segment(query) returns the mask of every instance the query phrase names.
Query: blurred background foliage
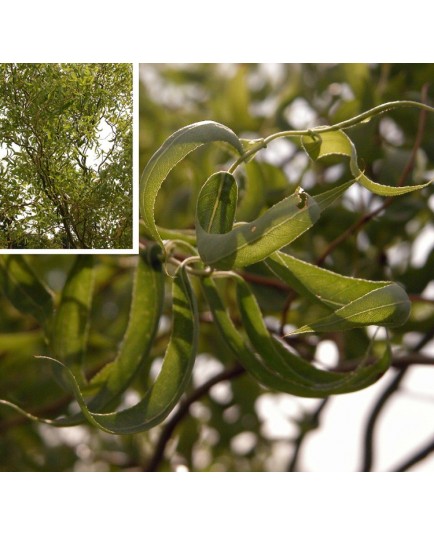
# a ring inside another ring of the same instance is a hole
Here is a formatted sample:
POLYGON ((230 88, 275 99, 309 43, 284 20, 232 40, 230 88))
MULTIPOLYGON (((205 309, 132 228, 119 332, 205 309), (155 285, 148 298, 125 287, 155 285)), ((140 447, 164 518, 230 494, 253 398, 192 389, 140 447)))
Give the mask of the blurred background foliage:
MULTIPOLYGON (((143 470, 244 471, 329 470, 327 445, 323 452, 322 465, 315 465, 309 457, 308 444, 327 424, 330 401, 309 400, 268 392, 239 368, 213 327, 204 303, 200 300, 201 330, 199 352, 187 396, 188 410, 175 422, 172 416, 164 423, 148 432, 127 437, 106 435, 86 425, 61 430, 29 422, 0 406, 0 469, 4 471, 54 471, 143 470), (200 395, 198 388, 221 373, 223 379, 200 395)), ((209 119, 223 123, 245 138, 264 137, 277 131, 338 122, 384 102, 404 99, 421 100, 421 91, 426 91, 429 105, 434 101, 434 64, 144 64, 140 66, 140 104, 139 143, 140 171, 161 143, 177 129, 194 122, 209 119)), ((290 246, 289 252, 312 263, 318 262, 339 273, 371 279, 400 281, 410 295, 414 305, 408 324, 390 333, 395 351, 393 369, 367 393, 363 422, 358 423, 361 439, 358 454, 342 462, 342 470, 379 470, 373 459, 377 447, 367 426, 376 400, 399 374, 404 383, 405 364, 412 359, 426 362, 421 367, 434 388, 429 361, 434 358, 434 292, 433 188, 429 187, 393 201, 384 213, 361 221, 384 202, 354 185, 341 201, 323 215, 320 223, 290 246), (363 222, 352 233, 347 230, 357 221, 363 222)), ((55 416, 76 407, 55 384, 48 368, 30 358, 46 351, 38 322, 17 312, 4 297, 0 300, 0 395, 44 416, 55 416)), ((434 116, 427 115, 422 131, 418 110, 406 109, 383 115, 348 131, 369 176, 380 183, 397 185, 417 144, 414 165, 405 178, 411 184, 434 178, 434 116)), ((113 357, 127 323, 134 256, 97 256, 97 276, 87 357, 89 377, 113 357)), ((237 177, 241 189, 249 187, 249 176, 259 174, 263 179, 261 195, 267 207, 294 191, 298 184, 314 195, 350 178, 347 167, 340 162, 312 163, 297 145, 287 140, 276 140, 250 165, 248 177, 242 170, 237 177)), ((169 228, 193 228, 196 197, 206 177, 228 165, 229 153, 215 146, 201 148, 177 166, 162 188, 157 201, 157 223, 169 228)), ((357 330, 345 333, 305 337, 296 348, 308 359, 315 358, 331 366, 344 366, 347 361, 363 356, 373 331, 357 330)), ((253 285, 271 329, 278 329, 284 307, 291 304, 286 321, 290 325, 317 313, 312 305, 288 299, 288 291, 277 286, 253 285)), ((61 289, 72 260, 71 256, 28 256, 28 261, 54 291, 61 289)), ((167 303, 149 368, 152 379, 168 341, 171 303, 167 303)), ((134 403, 147 386, 142 375, 125 395, 125 404, 134 403)), ((385 471, 411 454, 404 451, 399 461, 385 453, 385 471)), ((424 439, 431 438, 434 430, 429 421, 425 425, 424 439)), ((251 281, 262 276, 254 266, 249 269, 251 281)), ((341 422, 341 434, 335 441, 345 441, 345 421, 341 422)), ((246 219, 254 208, 244 207, 246 219)), ((434 411, 430 398, 428 411, 434 411)), ((414 450, 419 446, 415 435, 414 450)))

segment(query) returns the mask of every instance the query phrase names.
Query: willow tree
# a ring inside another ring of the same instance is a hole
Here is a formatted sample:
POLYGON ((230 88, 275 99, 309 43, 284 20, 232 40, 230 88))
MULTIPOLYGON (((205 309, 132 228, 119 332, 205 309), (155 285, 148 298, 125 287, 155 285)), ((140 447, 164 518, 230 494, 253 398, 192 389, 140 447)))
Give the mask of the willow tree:
POLYGON ((14 249, 19 248, 131 248, 132 242, 132 64, 0 64, 0 248, 14 249))
POLYGON ((434 304, 431 292, 434 269, 434 245, 430 238, 433 218, 434 130, 433 89, 424 83, 434 78, 434 65, 337 64, 295 65, 232 64, 141 65, 140 126, 140 255, 0 255, 0 470, 145 470, 241 471, 310 470, 312 466, 309 442, 314 430, 329 437, 320 441, 321 465, 329 469, 341 443, 353 444, 355 429, 364 438, 354 457, 342 454, 341 463, 355 469, 359 451, 362 470, 406 470, 434 451, 431 398, 422 392, 433 366, 434 304), (377 431, 384 433, 384 408, 396 408, 400 435, 389 434, 394 447, 403 433, 413 441, 397 457, 377 431), (419 437, 404 404, 411 393, 426 404, 424 437, 419 437), (366 423, 354 410, 352 392, 356 392, 366 423), (345 419, 331 422, 336 406, 343 408, 345 419), (412 371, 421 371, 425 383, 413 382, 412 371), (380 444, 384 462, 375 458, 380 444), (422 239, 425 256, 418 255, 422 239))

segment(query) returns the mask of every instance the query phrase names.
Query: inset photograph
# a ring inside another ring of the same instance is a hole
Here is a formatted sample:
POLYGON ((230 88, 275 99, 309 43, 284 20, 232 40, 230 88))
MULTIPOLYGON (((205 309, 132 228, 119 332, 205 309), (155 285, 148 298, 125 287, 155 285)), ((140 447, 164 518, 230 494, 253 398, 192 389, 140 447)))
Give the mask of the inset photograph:
POLYGON ((49 250, 53 249, 76 250, 125 250, 133 247, 133 64, 119 63, 2 63, 0 67, 0 250, 49 250))

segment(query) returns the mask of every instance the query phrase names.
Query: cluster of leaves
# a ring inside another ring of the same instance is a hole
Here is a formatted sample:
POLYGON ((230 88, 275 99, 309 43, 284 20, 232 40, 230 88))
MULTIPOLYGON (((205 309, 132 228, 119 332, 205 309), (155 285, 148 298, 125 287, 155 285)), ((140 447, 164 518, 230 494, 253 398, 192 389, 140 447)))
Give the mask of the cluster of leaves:
POLYGON ((132 64, 0 64, 0 249, 90 248, 132 248, 132 64))
MULTIPOLYGON (((428 201, 430 190, 421 179, 432 167, 431 148, 418 142, 418 116, 408 103, 376 107, 389 94, 374 95, 370 66, 305 66, 299 73, 280 83, 253 84, 260 67, 237 66, 226 78, 214 67, 142 67, 164 74, 167 86, 180 89, 181 98, 157 90, 154 96, 141 91, 143 175, 141 181, 141 255, 135 257, 3 258, 2 287, 6 295, 2 321, 5 331, 15 332, 2 360, 3 398, 33 424, 17 428, 8 407, 1 408, 6 437, 2 445, 4 458, 12 460, 13 446, 31 443, 35 452, 45 452, 41 445, 50 441, 41 421, 62 427, 80 423, 88 435, 87 442, 108 467, 160 468, 170 438, 177 434, 164 468, 173 468, 180 462, 194 469, 265 470, 273 447, 262 425, 258 402, 269 391, 316 398, 360 389, 376 381, 400 352, 406 352, 405 334, 410 330, 424 335, 434 316, 432 305, 421 300, 410 303, 432 279, 428 264, 419 269, 387 264, 387 250, 399 241, 408 243, 433 216, 428 201), (334 127, 299 128, 285 112, 302 93, 321 118, 319 124, 340 124, 334 127), (336 370, 326 370, 315 363, 315 348, 320 340, 335 340, 341 357, 336 370), (402 125, 405 147, 390 144, 381 131, 382 111, 402 125), (418 151, 412 185, 398 178, 416 143, 418 151), (254 100, 268 94, 274 99, 275 122, 271 111, 252 113, 254 100), (236 438, 248 432, 254 436, 254 446, 237 455, 236 438), (353 101, 336 95, 336 84, 342 81, 352 86, 353 101), (288 150, 280 163, 265 159, 280 142, 288 150), (375 340, 366 325, 386 326, 389 338, 375 340), (232 379, 225 396, 211 390, 214 385, 232 379), (206 381, 200 372, 206 364, 218 373, 206 381), (48 356, 28 366, 28 354, 48 356), (166 113, 171 106, 176 110, 178 99, 184 114, 166 113), (109 335, 104 321, 114 307, 109 335), (60 387, 51 387, 50 370, 54 373, 60 387), (163 426, 147 433, 175 409, 163 426), (194 122, 207 114, 217 121, 194 122), (260 132, 263 138, 251 140, 250 131, 260 132), (372 105, 375 111, 353 118, 372 105), (380 206, 377 195, 391 196, 380 206), (299 157, 303 169, 290 166, 299 157), (36 392, 39 410, 30 404, 36 392), (67 281, 53 286, 59 274, 67 281), (418 226, 399 226, 411 219, 418 226), (17 359, 24 365, 18 376, 17 359), (363 240, 354 237, 363 228, 363 240), (39 381, 32 380, 36 366, 39 381), (406 195, 390 203, 398 193, 406 195), (190 91, 197 86, 203 93, 190 91)), ((389 72, 381 74, 382 86, 394 97, 407 82, 389 72)), ((316 424, 309 414, 299 416, 300 437, 316 424)), ((16 459, 22 448, 14 450, 16 465, 38 467, 38 458, 16 459)), ((77 447, 63 464, 74 464, 84 451, 77 447)), ((297 74, 297 67, 286 66, 288 73, 297 74)))
MULTIPOLYGON (((389 366, 390 348, 388 343, 382 358, 367 366, 362 366, 347 374, 320 370, 280 343, 279 339, 270 335, 253 292, 235 270, 253 266, 262 273, 279 278, 304 297, 319 303, 326 314, 293 331, 292 335, 314 332, 342 331, 374 324, 391 328, 401 326, 409 316, 410 302, 403 288, 395 283, 370 281, 343 276, 301 261, 280 251, 311 228, 319 219, 322 212, 356 182, 375 194, 394 196, 418 190, 426 185, 396 187, 380 185, 370 180, 359 168, 356 150, 350 139, 342 130, 394 107, 415 106, 432 111, 430 107, 409 102, 398 102, 384 105, 334 127, 320 127, 307 131, 288 131, 246 144, 251 149, 244 149, 242 142, 231 130, 220 124, 208 121, 187 126, 173 134, 151 158, 141 178, 140 199, 144 233, 148 239, 156 241, 166 253, 166 260, 170 262, 178 247, 191 252, 176 271, 175 279, 185 273, 189 264, 199 263, 199 275, 214 321, 231 350, 244 367, 265 386, 299 396, 318 397, 358 390, 371 384, 389 366), (314 161, 337 156, 348 158, 353 179, 313 197, 297 187, 294 193, 263 211, 262 200, 257 194, 260 184, 245 189, 243 200, 259 216, 251 222, 234 224, 238 202, 238 187, 234 175, 229 172, 216 172, 205 182, 198 195, 195 228, 195 237, 171 230, 158 229, 154 217, 154 209, 158 191, 170 171, 182 158, 205 143, 226 141, 240 156, 231 171, 279 136, 300 138, 299 143, 314 161), (245 341, 235 327, 214 285, 217 278, 232 279, 236 285, 237 302, 242 325, 248 337, 245 341), (163 238, 173 238, 165 244, 163 238)), ((190 347, 197 337, 194 324, 190 334, 183 333, 182 339, 190 338, 190 347)))

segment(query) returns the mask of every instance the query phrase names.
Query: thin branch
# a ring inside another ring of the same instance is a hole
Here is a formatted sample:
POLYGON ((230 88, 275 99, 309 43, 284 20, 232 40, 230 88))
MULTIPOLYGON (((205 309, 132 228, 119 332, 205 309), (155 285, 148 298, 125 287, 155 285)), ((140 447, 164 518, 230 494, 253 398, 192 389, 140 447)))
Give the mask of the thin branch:
POLYGON ((434 299, 432 298, 427 298, 417 294, 408 294, 408 296, 411 302, 420 302, 434 304, 434 299))
MULTIPOLYGON (((410 364, 404 364, 382 392, 370 413, 365 429, 363 445, 363 456, 361 472, 371 472, 374 461, 374 436, 379 417, 383 409, 393 394, 397 392, 401 383, 410 367, 412 365, 410 364)), ((414 354, 418 352, 434 337, 434 326, 424 336, 421 340, 413 349, 414 354)))
MULTIPOLYGON (((434 358, 417 352, 409 352, 406 356, 392 357, 391 366, 396 369, 401 369, 410 365, 415 365, 434 366, 434 358)), ((333 368, 333 372, 344 372, 353 371, 363 362, 365 366, 375 363, 379 358, 375 356, 370 356, 359 359, 344 361, 337 366, 333 368)))
POLYGON ((233 379, 243 374, 245 370, 241 365, 237 364, 233 367, 221 372, 200 386, 181 402, 178 409, 167 422, 162 431, 155 448, 153 455, 144 471, 149 472, 156 472, 164 457, 164 453, 167 445, 175 429, 182 420, 188 416, 191 405, 198 400, 209 393, 210 389, 215 385, 223 381, 233 379))
POLYGON ((374 461, 374 435, 378 419, 383 409, 393 394, 397 391, 402 380, 408 368, 407 366, 398 371, 381 394, 370 413, 368 421, 366 425, 363 444, 364 446, 362 467, 360 472, 370 472, 372 469, 374 461))
POLYGON ((318 428, 320 424, 319 418, 329 399, 330 398, 324 398, 319 404, 315 411, 308 415, 303 421, 303 423, 301 423, 299 435, 295 440, 295 446, 294 451, 287 470, 289 472, 296 472, 298 471, 297 467, 302 446, 307 435, 312 431, 318 428))
POLYGON ((409 107, 416 107, 424 111, 434 112, 434 108, 429 106, 423 102, 421 103, 413 101, 395 101, 393 102, 385 103, 378 106, 349 119, 333 125, 325 125, 314 127, 311 129, 295 130, 283 131, 275 133, 265 138, 255 140, 257 143, 250 149, 246 151, 233 163, 228 172, 233 174, 239 165, 246 161, 260 150, 266 148, 269 143, 274 140, 279 138, 307 136, 311 136, 316 133, 330 132, 349 128, 358 125, 366 119, 370 119, 376 116, 395 109, 409 107))
POLYGON ((434 358, 417 353, 411 353, 408 355, 400 357, 392 358, 392 366, 395 368, 401 368, 406 367, 412 365, 423 365, 430 366, 434 365, 434 358))
POLYGON ((284 335, 284 330, 285 326, 287 323, 287 319, 290 307, 294 300, 297 296, 297 294, 293 289, 289 289, 286 301, 282 310, 281 315, 279 334, 282 338, 284 335))
POLYGON ((278 290, 283 290, 287 292, 293 291, 290 287, 285 283, 277 279, 272 278, 251 273, 243 271, 239 273, 243 278, 245 280, 254 284, 258 284, 264 286, 277 289, 278 290))
POLYGON ((403 472, 407 471, 412 467, 430 455, 434 450, 434 439, 432 439, 418 450, 414 453, 406 460, 390 471, 392 472, 403 472))

